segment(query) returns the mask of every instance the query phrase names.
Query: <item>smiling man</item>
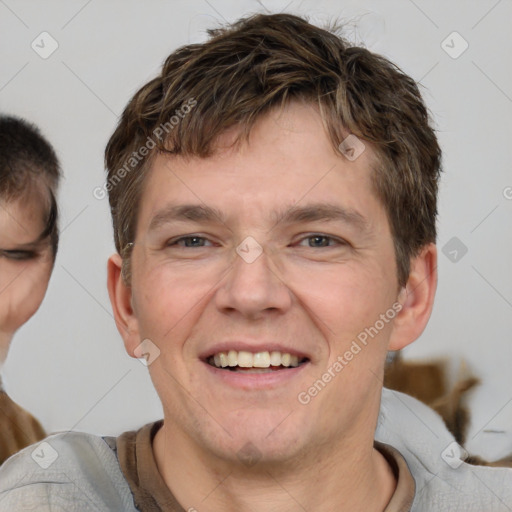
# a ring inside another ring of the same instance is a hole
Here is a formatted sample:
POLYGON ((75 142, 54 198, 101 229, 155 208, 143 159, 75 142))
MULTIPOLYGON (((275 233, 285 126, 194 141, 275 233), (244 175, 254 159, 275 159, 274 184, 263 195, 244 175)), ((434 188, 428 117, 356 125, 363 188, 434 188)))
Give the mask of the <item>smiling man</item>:
POLYGON ((36 454, 50 462, 40 470, 27 452, 11 459, 0 472, 0 510, 15 510, 19 504, 79 510, 218 511, 465 511, 502 510, 511 501, 511 470, 476 468, 462 463, 461 452, 438 415, 410 397, 381 389, 386 353, 410 344, 421 334, 430 316, 436 287, 436 201, 441 152, 416 84, 388 61, 292 15, 258 15, 213 32, 207 43, 182 47, 168 57, 159 76, 144 86, 130 101, 106 149, 107 179, 117 252, 108 262, 108 288, 118 328, 130 356, 144 357, 164 410, 164 419, 114 439, 71 433, 49 437, 36 454))
POLYGON ((118 326, 130 354, 136 354, 142 339, 149 354, 151 376, 164 407, 165 418, 153 441, 155 460, 161 475, 179 502, 200 508, 201 502, 223 477, 227 479, 210 498, 205 510, 256 510, 268 503, 282 510, 297 510, 295 500, 310 511, 318 499, 304 488, 304 481, 320 478, 325 505, 335 506, 342 491, 346 506, 382 510, 395 490, 394 476, 383 455, 372 447, 380 397, 383 366, 387 348, 399 348, 409 336, 417 335, 427 318, 435 279, 435 250, 430 245, 414 263, 409 316, 422 317, 414 324, 400 318, 390 325, 307 407, 297 399, 348 349, 358 334, 400 299, 392 237, 384 208, 372 190, 369 150, 352 163, 336 154, 324 132, 316 107, 298 100, 262 116, 251 131, 249 143, 237 149, 230 148, 234 136, 228 132, 217 141, 218 152, 208 158, 155 155, 145 185, 134 230, 130 281, 122 277, 123 260, 117 254, 109 261, 109 288, 118 326), (151 360, 152 345, 160 352, 151 360), (369 478, 361 480, 357 467, 369 478), (329 475, 338 475, 330 486, 329 475))

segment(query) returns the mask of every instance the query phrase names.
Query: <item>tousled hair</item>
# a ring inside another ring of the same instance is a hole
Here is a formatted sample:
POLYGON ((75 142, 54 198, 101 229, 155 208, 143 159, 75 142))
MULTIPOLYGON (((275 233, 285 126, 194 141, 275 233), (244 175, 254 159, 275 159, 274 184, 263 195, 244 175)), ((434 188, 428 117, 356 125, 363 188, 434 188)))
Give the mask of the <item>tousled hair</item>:
POLYGON ((272 109, 285 106, 292 100, 304 101, 317 106, 333 146, 341 156, 340 144, 349 133, 369 143, 375 154, 372 177, 375 192, 385 207, 394 242, 399 286, 405 285, 409 275, 410 261, 425 245, 436 241, 437 194, 441 163, 441 151, 425 105, 415 82, 387 59, 364 48, 352 45, 337 33, 338 27, 328 30, 316 27, 300 17, 288 14, 257 14, 221 28, 209 30, 209 41, 180 47, 167 58, 159 75, 141 88, 128 103, 106 148, 107 187, 113 221, 115 244, 127 267, 125 277, 129 280, 130 249, 133 245, 140 201, 152 159, 157 152, 187 156, 207 157, 214 152, 217 138, 231 127, 239 128, 234 144, 247 140, 256 121, 272 109))

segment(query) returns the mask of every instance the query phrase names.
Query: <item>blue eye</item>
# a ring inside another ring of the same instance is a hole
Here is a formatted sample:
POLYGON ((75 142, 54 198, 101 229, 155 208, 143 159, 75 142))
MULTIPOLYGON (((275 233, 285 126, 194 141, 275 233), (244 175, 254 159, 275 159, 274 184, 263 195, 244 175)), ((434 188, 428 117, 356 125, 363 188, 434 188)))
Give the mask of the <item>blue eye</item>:
POLYGON ((206 238, 198 236, 186 236, 173 241, 168 244, 170 246, 179 246, 189 248, 193 248, 202 247, 206 246, 206 243, 209 242, 206 238))
POLYGON ((344 242, 329 236, 320 234, 314 234, 309 236, 302 239, 298 244, 304 246, 304 242, 307 242, 307 247, 316 248, 331 247, 335 245, 344 245, 344 242))

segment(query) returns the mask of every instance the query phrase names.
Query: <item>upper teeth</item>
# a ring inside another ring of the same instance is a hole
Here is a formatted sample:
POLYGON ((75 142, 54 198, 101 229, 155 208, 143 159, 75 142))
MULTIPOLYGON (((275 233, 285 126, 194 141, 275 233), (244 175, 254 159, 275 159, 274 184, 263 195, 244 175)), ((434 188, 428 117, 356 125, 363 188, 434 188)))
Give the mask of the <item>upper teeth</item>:
POLYGON ((287 353, 282 353, 278 351, 268 351, 253 353, 246 351, 239 351, 231 350, 228 352, 219 352, 213 356, 213 362, 216 367, 234 367, 236 366, 249 368, 253 367, 258 368, 267 368, 273 366, 297 367, 299 364, 299 360, 298 356, 287 353))

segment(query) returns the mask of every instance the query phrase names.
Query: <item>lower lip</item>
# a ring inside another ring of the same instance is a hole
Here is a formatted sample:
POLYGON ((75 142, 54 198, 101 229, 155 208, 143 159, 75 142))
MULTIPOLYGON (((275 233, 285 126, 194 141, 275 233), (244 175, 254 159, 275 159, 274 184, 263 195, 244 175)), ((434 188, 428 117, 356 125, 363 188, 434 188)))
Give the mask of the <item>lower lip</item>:
POLYGON ((220 369, 205 362, 203 362, 210 374, 230 386, 236 388, 249 390, 254 389, 271 389, 282 385, 298 376, 309 363, 308 361, 296 367, 290 367, 286 369, 272 371, 267 373, 247 373, 243 371, 233 371, 220 369))

